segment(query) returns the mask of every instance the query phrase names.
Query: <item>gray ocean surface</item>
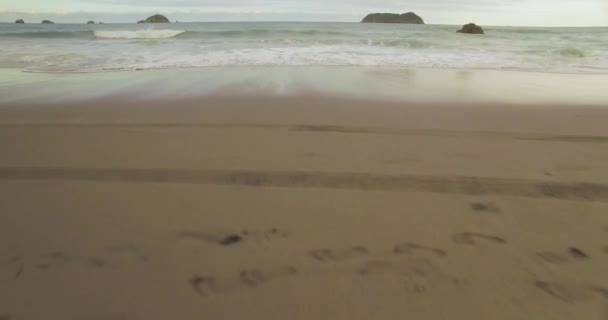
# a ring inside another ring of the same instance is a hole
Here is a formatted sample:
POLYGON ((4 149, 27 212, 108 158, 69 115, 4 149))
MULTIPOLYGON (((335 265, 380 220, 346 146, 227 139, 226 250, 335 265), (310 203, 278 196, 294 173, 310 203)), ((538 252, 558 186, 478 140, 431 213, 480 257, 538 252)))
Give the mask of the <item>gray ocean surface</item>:
POLYGON ((56 24, 52 25, 32 24, 0 24, 0 68, 16 68, 28 72, 51 73, 80 73, 158 69, 213 67, 253 67, 346 66, 512 70, 555 73, 608 74, 608 27, 574 28, 485 27, 486 36, 456 34, 457 26, 386 24, 275 22, 227 22, 221 23, 127 24, 56 24))

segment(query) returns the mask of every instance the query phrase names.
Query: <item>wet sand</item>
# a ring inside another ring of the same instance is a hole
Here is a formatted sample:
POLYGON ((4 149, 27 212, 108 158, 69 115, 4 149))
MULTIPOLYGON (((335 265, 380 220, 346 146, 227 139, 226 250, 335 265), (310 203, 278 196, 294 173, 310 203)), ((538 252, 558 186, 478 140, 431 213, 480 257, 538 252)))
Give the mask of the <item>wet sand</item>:
POLYGON ((568 319, 608 319, 608 308, 608 152, 608 108, 586 106, 426 104, 316 96, 259 97, 223 95, 197 99, 135 102, 126 97, 57 105, 1 105, 0 114, 0 319, 568 319))

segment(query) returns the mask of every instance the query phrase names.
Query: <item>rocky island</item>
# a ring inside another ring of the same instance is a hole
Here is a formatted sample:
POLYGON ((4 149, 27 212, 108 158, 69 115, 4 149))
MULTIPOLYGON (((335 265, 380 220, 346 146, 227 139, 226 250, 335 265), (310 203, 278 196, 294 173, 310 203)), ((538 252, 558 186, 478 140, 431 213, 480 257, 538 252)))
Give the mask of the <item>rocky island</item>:
POLYGON ((15 24, 23 24, 26 22, 22 19, 19 19, 15 21, 15 24))
POLYGON ((40 23, 45 24, 54 24, 54 22, 49 20, 44 20, 40 23))
POLYGON ((485 33, 482 27, 477 25, 473 23, 468 23, 470 24, 463 25, 463 26, 460 30, 456 31, 459 33, 472 34, 485 34, 485 33))
POLYGON ((393 23, 416 24, 424 24, 424 20, 419 16, 413 12, 403 13, 405 14, 385 13, 373 13, 366 16, 362 21, 362 23, 393 23))
POLYGON ((169 19, 166 17, 160 14, 157 14, 152 16, 147 18, 148 19, 138 21, 138 23, 170 23, 169 19))

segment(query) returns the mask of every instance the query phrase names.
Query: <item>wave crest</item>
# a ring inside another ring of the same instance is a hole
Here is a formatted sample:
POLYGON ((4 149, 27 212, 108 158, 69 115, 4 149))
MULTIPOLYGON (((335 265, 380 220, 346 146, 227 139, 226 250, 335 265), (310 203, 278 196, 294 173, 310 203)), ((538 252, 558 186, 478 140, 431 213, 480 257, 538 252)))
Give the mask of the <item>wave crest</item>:
POLYGON ((557 51, 559 55, 569 57, 578 57, 580 58, 585 57, 585 53, 582 50, 574 48, 567 48, 565 49, 559 50, 557 51))
POLYGON ((53 38, 51 39, 60 38, 91 38, 93 34, 89 31, 27 31, 25 32, 16 32, 0 33, 0 37, 23 38, 47 38, 45 39, 53 38))
POLYGON ((98 30, 94 32, 95 37, 101 38, 112 39, 159 39, 172 38, 181 34, 185 32, 185 30, 151 30, 138 30, 116 31, 104 31, 98 30))

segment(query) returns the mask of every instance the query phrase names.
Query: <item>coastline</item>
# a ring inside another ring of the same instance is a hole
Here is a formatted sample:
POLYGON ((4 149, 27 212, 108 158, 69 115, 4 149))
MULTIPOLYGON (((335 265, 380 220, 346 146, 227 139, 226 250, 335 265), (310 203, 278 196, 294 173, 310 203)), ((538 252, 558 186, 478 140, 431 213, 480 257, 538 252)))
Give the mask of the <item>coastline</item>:
MULTIPOLYGON (((10 24, 0 24, 0 207, 0 319, 90 320, 245 319, 249 320, 492 319, 608 319, 608 135, 608 52, 602 40, 608 38, 608 28, 491 27, 485 22, 501 22, 501 10, 479 15, 489 7, 465 15, 484 26, 470 29, 487 35, 462 35, 459 25, 431 25, 294 22, 253 22, 134 24, 94 24, 100 18, 67 11, 32 19, 34 12, 10 24), (38 20, 66 21, 77 16, 88 24, 22 24, 38 20)), ((582 19, 551 20, 530 4, 533 15, 512 17, 512 22, 599 23, 581 6, 582 19)), ((397 17, 423 23, 423 18, 411 12, 403 15, 373 15, 363 21, 386 22, 397 17)), ((193 11, 171 17, 220 17, 226 13, 193 11)), ((157 14, 139 22, 170 22, 167 17, 157 14)), ((268 18, 263 10, 236 17, 268 18)), ((224 8, 235 14, 241 9, 235 1, 224 8)), ((128 15, 106 13, 103 21, 128 15)), ((447 18, 460 20, 456 7, 447 18)))

